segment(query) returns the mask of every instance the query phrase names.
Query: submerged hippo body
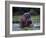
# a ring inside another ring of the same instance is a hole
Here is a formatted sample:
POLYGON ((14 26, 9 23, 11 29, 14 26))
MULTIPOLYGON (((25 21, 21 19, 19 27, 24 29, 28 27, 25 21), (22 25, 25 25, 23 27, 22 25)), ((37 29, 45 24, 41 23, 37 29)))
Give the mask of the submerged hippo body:
POLYGON ((30 17, 30 14, 24 14, 21 18, 21 26, 22 28, 26 27, 30 27, 30 24, 32 24, 32 21, 30 17))

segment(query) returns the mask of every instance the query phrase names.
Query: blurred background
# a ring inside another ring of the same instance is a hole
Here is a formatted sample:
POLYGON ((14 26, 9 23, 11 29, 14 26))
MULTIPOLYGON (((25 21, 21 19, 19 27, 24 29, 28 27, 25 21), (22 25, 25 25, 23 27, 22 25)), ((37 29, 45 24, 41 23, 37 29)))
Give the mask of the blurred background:
POLYGON ((31 13, 31 17, 34 27, 33 25, 33 29, 29 28, 27 29, 30 30, 40 30, 40 8, 32 8, 20 7, 12 7, 12 13, 13 13, 12 17, 13 21, 12 19, 13 24, 12 27, 13 29, 11 30, 16 31, 21 31, 22 29, 20 27, 20 19, 23 14, 27 12, 30 13, 29 11, 33 12, 31 13))

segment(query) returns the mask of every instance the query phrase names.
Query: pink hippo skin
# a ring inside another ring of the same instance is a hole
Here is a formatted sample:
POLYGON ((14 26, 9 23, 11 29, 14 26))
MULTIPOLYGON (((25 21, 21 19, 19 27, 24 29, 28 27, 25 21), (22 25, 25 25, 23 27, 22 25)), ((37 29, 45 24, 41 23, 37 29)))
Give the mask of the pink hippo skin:
POLYGON ((32 21, 28 19, 24 16, 22 16, 21 19, 21 28, 28 27, 30 27, 30 24, 32 24, 32 21))

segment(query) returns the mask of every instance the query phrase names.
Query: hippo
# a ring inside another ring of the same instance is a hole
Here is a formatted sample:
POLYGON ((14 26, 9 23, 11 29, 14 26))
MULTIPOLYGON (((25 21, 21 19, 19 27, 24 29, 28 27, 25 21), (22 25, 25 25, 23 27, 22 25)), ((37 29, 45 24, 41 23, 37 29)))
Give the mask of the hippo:
POLYGON ((28 27, 30 27, 30 24, 32 24, 31 15, 30 13, 24 13, 21 17, 21 23, 20 21, 21 25, 21 28, 28 27))

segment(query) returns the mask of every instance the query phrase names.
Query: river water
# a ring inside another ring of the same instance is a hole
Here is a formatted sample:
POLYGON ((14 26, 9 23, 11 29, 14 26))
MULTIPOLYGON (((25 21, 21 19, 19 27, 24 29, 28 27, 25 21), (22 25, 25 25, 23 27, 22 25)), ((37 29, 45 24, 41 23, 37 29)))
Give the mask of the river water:
MULTIPOLYGON (((12 28, 13 31, 21 31, 23 29, 20 28, 20 24, 18 23, 13 23, 12 28)), ((40 30, 40 23, 36 24, 38 23, 34 23, 32 29, 33 30, 40 30)))

